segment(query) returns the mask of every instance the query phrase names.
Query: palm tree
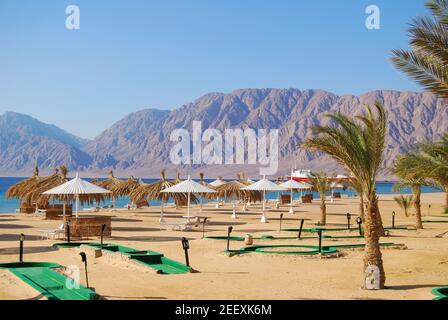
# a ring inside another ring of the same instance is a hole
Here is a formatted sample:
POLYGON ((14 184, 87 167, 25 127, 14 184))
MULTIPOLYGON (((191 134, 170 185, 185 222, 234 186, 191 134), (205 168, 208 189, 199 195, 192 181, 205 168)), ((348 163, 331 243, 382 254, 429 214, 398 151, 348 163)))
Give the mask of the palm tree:
POLYGON ((313 126, 314 137, 305 141, 302 145, 310 150, 323 152, 329 155, 345 168, 352 175, 360 182, 366 203, 365 224, 365 235, 366 243, 364 261, 364 269, 365 283, 367 284, 370 279, 372 269, 378 268, 379 274, 379 288, 384 288, 385 282, 385 275, 379 241, 383 232, 376 191, 376 181, 378 172, 383 161, 386 135, 387 135, 387 116, 383 104, 375 103, 374 107, 376 115, 372 107, 366 105, 366 113, 362 115, 352 118, 337 112, 333 112, 326 115, 335 123, 335 126, 313 126))
POLYGON ((417 147, 421 150, 421 154, 418 158, 419 167, 427 176, 431 182, 442 189, 446 194, 445 212, 448 213, 448 134, 443 134, 440 140, 433 142, 427 141, 419 143, 417 147))
POLYGON ((409 215, 408 212, 410 207, 411 207, 413 200, 413 196, 411 195, 403 196, 405 195, 402 195, 394 197, 394 199, 400 207, 401 208, 403 209, 406 217, 410 216, 409 215))
POLYGON ((310 179, 310 183, 312 186, 313 190, 314 190, 319 193, 321 201, 320 206, 321 213, 320 220, 318 224, 321 225, 325 225, 326 223, 326 193, 331 190, 331 188, 330 183, 326 174, 324 173, 317 173, 314 177, 310 179))
POLYGON ((442 98, 448 98, 448 1, 444 0, 431 0, 426 3, 426 7, 431 11, 433 17, 420 17, 413 20, 408 31, 410 38, 409 42, 412 50, 404 50, 398 49, 392 51, 393 56, 391 60, 397 69, 403 72, 409 77, 414 80, 425 89, 437 95, 442 98))
POLYGON ((425 172, 421 170, 419 158, 417 154, 411 153, 407 153, 409 154, 402 155, 398 157, 395 165, 392 171, 400 180, 397 184, 394 185, 394 191, 400 191, 408 186, 411 190, 413 195, 412 199, 415 210, 416 222, 415 228, 419 229, 423 229, 421 210, 421 190, 422 186, 428 184, 426 181, 427 176, 425 172))

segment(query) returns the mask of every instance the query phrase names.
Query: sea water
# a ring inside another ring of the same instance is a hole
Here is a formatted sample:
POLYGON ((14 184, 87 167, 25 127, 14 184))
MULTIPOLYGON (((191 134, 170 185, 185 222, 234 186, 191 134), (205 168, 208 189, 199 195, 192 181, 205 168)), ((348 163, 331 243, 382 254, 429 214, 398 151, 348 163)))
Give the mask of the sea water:
MULTIPOLYGON (((8 188, 18 182, 26 178, 4 177, 0 177, 0 213, 14 213, 19 206, 19 201, 16 199, 6 199, 5 193, 8 188)), ((396 194, 393 190, 394 182, 377 182, 377 194, 396 194)), ((117 198, 116 205, 117 208, 124 208, 130 201, 128 197, 117 198)), ((439 189, 428 187, 422 187, 422 193, 439 192, 441 191, 439 189)), ((278 199, 278 192, 268 192, 266 195, 268 199, 278 199)), ((334 190, 342 194, 355 195, 354 191, 348 190, 334 190)), ((152 206, 156 206, 160 205, 160 201, 151 200, 150 205, 152 206)), ((142 179, 143 182, 148 183, 158 181, 158 179, 142 179)), ((99 206, 111 205, 111 200, 106 200, 105 203, 100 203, 99 206)), ((411 194, 410 189, 405 189, 399 193, 411 194)), ((292 198, 298 199, 300 195, 295 193, 292 198)), ((315 198, 319 197, 318 193, 313 193, 315 198)), ((207 182, 211 182, 213 180, 206 180, 207 182)))

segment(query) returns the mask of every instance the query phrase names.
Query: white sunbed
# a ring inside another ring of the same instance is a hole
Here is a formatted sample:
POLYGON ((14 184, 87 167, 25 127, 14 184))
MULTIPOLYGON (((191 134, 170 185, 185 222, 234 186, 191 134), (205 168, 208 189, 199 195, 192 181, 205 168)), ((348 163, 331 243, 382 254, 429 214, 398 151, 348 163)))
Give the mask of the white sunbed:
POLYGON ((36 230, 41 233, 42 233, 42 238, 50 239, 51 238, 55 239, 57 235, 58 239, 60 235, 64 235, 65 231, 65 224, 61 224, 59 228, 55 229, 44 229, 36 230))
POLYGON ((191 222, 183 221, 181 222, 161 222, 160 225, 163 226, 170 226, 172 229, 173 230, 185 231, 192 230, 192 226, 195 225, 195 222, 191 222))
POLYGON ((85 208, 81 211, 86 212, 98 212, 100 211, 100 207, 91 207, 89 208, 85 208))
POLYGON ((42 209, 36 209, 36 210, 33 214, 33 216, 44 217, 45 217, 46 213, 46 210, 42 209))

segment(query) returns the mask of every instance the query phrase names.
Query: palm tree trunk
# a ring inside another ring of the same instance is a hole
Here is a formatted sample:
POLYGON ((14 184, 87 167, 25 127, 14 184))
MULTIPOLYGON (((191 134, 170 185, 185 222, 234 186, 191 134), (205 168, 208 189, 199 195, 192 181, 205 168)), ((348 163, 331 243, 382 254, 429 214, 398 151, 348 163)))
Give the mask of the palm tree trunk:
POLYGON ((416 220, 416 229, 423 229, 423 227, 421 215, 421 190, 420 186, 414 188, 413 196, 414 200, 413 202, 415 210, 416 220))
POLYGON ((383 229, 380 223, 381 220, 379 216, 378 200, 376 194, 374 193, 368 197, 367 210, 365 217, 365 239, 366 243, 364 261, 365 288, 368 288, 367 283, 371 280, 372 272, 368 269, 374 269, 373 275, 378 271, 379 279, 379 289, 383 289, 385 285, 385 275, 379 243, 383 229))
POLYGON ((320 207, 321 213, 320 220, 319 224, 322 225, 326 225, 326 207, 325 198, 320 198, 322 199, 321 202, 320 207))
POLYGON ((448 213, 448 190, 448 186, 444 188, 446 189, 444 190, 447 190, 446 193, 445 208, 446 213, 448 213))
POLYGON ((364 202, 364 198, 362 194, 360 194, 360 205, 359 203, 360 211, 360 216, 363 222, 365 219, 364 202))
MULTIPOLYGON (((378 221, 378 228, 380 236, 386 236, 383 224, 381 215, 379 210, 378 203, 379 202, 376 202, 377 217, 378 221)), ((379 200, 375 200, 377 201, 379 200)))
MULTIPOLYGON (((378 204, 378 199, 376 205, 377 213, 375 216, 378 221, 377 222, 380 237, 386 235, 384 229, 381 215, 379 211, 378 204)), ((370 203, 368 200, 365 204, 365 206, 364 210, 368 212, 369 212, 370 208, 370 203)), ((365 216, 365 213, 364 214, 365 216)))

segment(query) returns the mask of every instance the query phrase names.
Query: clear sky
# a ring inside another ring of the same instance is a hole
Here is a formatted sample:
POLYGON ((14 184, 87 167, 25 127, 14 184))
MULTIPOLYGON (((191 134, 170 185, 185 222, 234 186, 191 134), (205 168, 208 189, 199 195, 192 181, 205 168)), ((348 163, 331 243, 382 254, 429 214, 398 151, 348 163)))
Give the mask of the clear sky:
POLYGON ((0 0, 0 114, 6 111, 22 112, 58 126, 81 137, 92 138, 128 113, 148 107, 166 109, 177 108, 208 92, 228 92, 241 88, 279 88, 322 89, 339 94, 360 94, 371 90, 387 89, 421 91, 416 85, 394 69, 388 60, 392 48, 407 47, 406 27, 413 17, 427 13, 423 0, 234 0, 72 0, 0 0), (365 27, 366 7, 372 3, 381 9, 381 30, 369 30, 365 27), (69 30, 65 28, 66 6, 76 4, 80 9, 80 30, 69 30))

